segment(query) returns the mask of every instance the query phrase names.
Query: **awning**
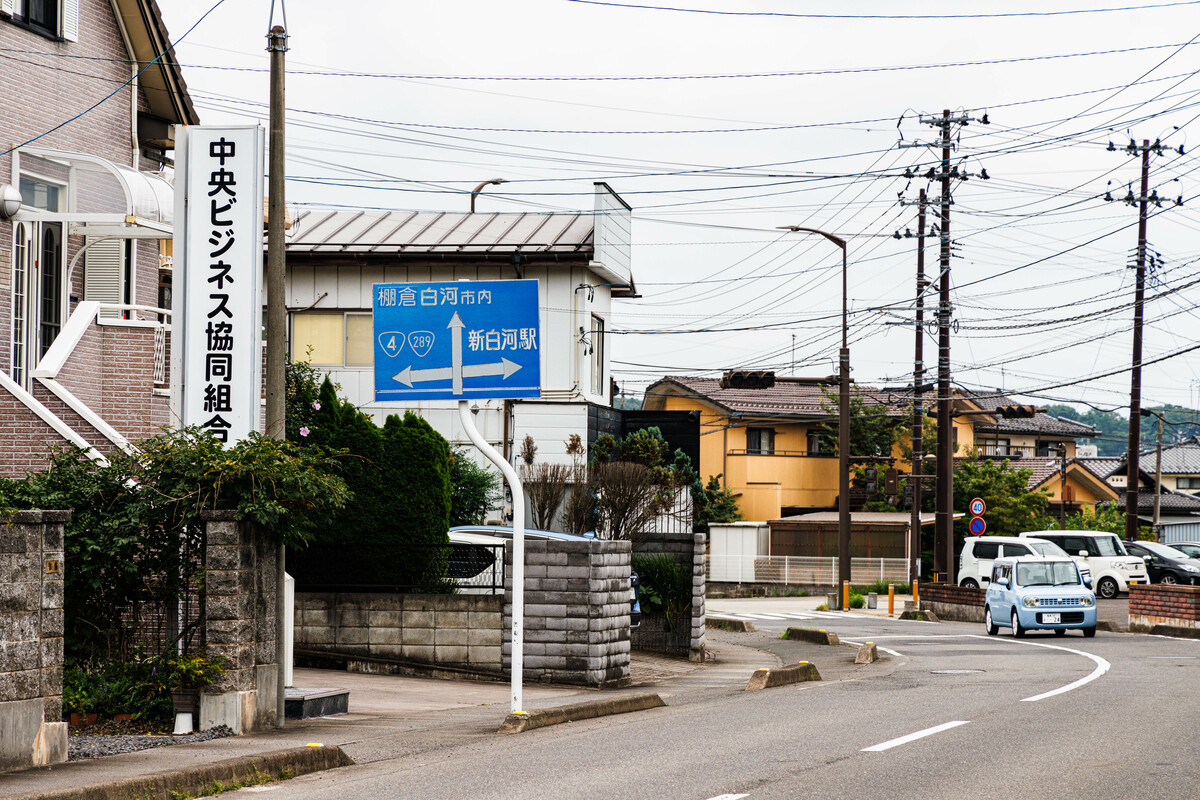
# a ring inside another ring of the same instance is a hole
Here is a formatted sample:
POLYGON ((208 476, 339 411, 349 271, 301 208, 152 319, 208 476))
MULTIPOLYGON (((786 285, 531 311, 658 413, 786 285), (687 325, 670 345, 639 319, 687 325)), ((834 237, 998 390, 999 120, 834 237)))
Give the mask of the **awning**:
POLYGON ((25 198, 21 209, 14 219, 28 221, 59 221, 69 224, 69 235, 99 237, 166 239, 172 236, 174 188, 164 175, 138 171, 97 156, 37 147, 23 147, 14 153, 14 176, 25 176, 65 187, 65 210, 49 211, 33 207, 29 198, 25 198))

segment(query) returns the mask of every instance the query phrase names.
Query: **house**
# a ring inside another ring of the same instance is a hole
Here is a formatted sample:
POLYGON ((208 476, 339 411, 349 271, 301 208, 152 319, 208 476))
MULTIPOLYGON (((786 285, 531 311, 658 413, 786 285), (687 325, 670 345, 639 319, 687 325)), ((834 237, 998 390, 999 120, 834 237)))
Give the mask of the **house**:
MULTIPOLYGON (((1165 543, 1200 540, 1200 445, 1200 444, 1195 436, 1181 442, 1162 446, 1162 478, 1158 491, 1159 540, 1165 543)), ((1138 504, 1138 518, 1144 525, 1152 525, 1154 518, 1156 453, 1152 450, 1141 453, 1139 457, 1138 504)), ((1102 460, 1109 471, 1107 479, 1118 490, 1117 507, 1123 513, 1127 506, 1127 477, 1128 463, 1125 457, 1102 460)))
POLYGON ((587 443, 603 432, 621 433, 621 413, 611 407, 610 357, 607 334, 613 299, 638 297, 631 268, 630 207, 605 183, 596 183, 594 211, 567 213, 474 213, 343 210, 303 210, 296 214, 287 244, 287 302, 292 358, 309 361, 341 386, 343 396, 381 423, 388 415, 412 410, 426 419, 453 444, 470 445, 459 421, 456 400, 377 400, 374 382, 373 286, 386 283, 536 279, 540 328, 540 396, 522 399, 479 399, 476 424, 482 436, 511 462, 527 434, 538 444, 538 461, 571 464, 565 443, 575 433, 587 443))
POLYGON ((87 449, 92 458, 154 433, 169 420, 170 279, 169 240, 172 230, 171 150, 176 126, 199 122, 177 64, 158 58, 171 43, 155 0, 6 0, 0 4, 0 26, 7 49, 22 55, 5 63, 10 91, 1 99, 7 146, 0 160, 0 190, 5 200, 0 218, 0 251, 8 255, 7 279, 0 282, 0 304, 9 310, 10 322, 0 332, 0 474, 17 477, 45 466, 44 454, 65 442, 87 449))
MULTIPOLYGON (((777 377, 769 388, 737 388, 723 384, 722 379, 668 375, 647 388, 643 405, 645 411, 699 411, 700 451, 698 470, 702 480, 721 474, 721 484, 738 496, 739 511, 745 519, 765 521, 812 511, 834 509, 837 503, 838 481, 835 442, 825 427, 837 423, 837 379, 777 377)), ((909 416, 908 406, 893 402, 890 393, 861 385, 856 388, 863 402, 885 406, 887 415, 900 420, 909 416)))
POLYGON ((1068 515, 1083 512, 1094 512, 1097 504, 1118 501, 1118 491, 1107 482, 1106 476, 1090 467, 1091 459, 1082 459, 1033 456, 1013 459, 1012 463, 1015 468, 1028 469, 1032 472, 1026 484, 1029 491, 1045 491, 1049 497, 1048 513, 1056 518, 1061 513, 1068 515))
POLYGON ((1094 437, 1096 432, 1094 427, 1062 417, 1056 417, 1038 410, 1030 416, 1006 417, 997 410, 1005 408, 1023 408, 1016 401, 1002 394, 964 391, 963 395, 980 408, 991 413, 988 417, 978 417, 973 420, 974 446, 980 456, 1017 458, 1062 456, 1061 448, 1065 448, 1066 459, 1076 456, 1076 439, 1094 437))

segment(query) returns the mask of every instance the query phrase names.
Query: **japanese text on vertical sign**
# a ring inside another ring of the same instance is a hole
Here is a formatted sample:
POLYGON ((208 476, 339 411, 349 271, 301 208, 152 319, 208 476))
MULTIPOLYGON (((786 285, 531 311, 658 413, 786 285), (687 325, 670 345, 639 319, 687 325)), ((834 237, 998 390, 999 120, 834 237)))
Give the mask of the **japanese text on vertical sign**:
POLYGON ((235 340, 234 315, 229 306, 233 266, 222 258, 235 245, 238 232, 235 228, 231 212, 237 201, 237 179, 233 168, 237 144, 222 137, 209 143, 208 150, 211 168, 208 184, 209 218, 212 229, 208 239, 209 244, 207 282, 211 284, 208 296, 205 361, 203 411, 212 416, 200 426, 222 442, 227 442, 231 423, 221 415, 232 411, 231 382, 234 372, 234 357, 245 357, 235 340))

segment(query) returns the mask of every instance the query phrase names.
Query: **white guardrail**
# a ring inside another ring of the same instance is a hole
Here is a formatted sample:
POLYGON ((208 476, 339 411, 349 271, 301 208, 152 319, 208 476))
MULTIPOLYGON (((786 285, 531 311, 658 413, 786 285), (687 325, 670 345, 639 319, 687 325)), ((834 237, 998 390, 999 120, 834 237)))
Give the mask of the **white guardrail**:
MULTIPOLYGON (((822 585, 837 586, 838 558, 833 557, 760 556, 709 555, 708 561, 707 581, 723 582, 822 585)), ((851 582, 855 584, 868 584, 878 581, 910 582, 907 559, 869 558, 851 558, 851 582)))

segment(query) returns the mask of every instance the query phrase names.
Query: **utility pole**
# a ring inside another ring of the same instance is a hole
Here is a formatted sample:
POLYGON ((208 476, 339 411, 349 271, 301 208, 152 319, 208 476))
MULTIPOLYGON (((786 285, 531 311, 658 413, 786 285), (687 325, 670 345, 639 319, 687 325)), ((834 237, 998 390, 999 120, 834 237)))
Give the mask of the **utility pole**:
MULTIPOLYGON (((266 278, 267 296, 266 389, 266 434, 276 439, 285 439, 286 353, 285 261, 284 122, 284 69, 287 38, 284 26, 271 26, 268 37, 270 56, 270 101, 268 177, 268 244, 266 278)), ((278 667, 276 701, 277 705, 276 726, 282 728, 285 722, 285 623, 287 612, 285 593, 286 550, 281 537, 276 551, 276 657, 278 667)))
POLYGON ((1159 535, 1160 516, 1162 439, 1164 419, 1162 412, 1157 412, 1146 409, 1140 409, 1141 416, 1157 416, 1156 455, 1155 482, 1153 504, 1152 529, 1155 535, 1159 535))
MULTIPOLYGON (((1162 200, 1157 193, 1149 192, 1149 160, 1151 153, 1161 155, 1167 148, 1157 140, 1153 143, 1145 139, 1140 146, 1132 139, 1123 150, 1127 155, 1141 155, 1140 195, 1136 198, 1130 191, 1122 202, 1137 206, 1139 212, 1134 311, 1129 426, 1127 453, 1127 474, 1125 536, 1126 540, 1136 540, 1138 531, 1139 469, 1141 399, 1141 378, 1145 284, 1147 260, 1147 225, 1149 204, 1162 207, 1162 200)), ((1111 153, 1118 149, 1110 141, 1108 149, 1111 153)), ((1105 194, 1105 200, 1113 201, 1111 194, 1105 194)), ((1179 146, 1178 153, 1183 156, 1183 147, 1179 146)), ((1175 203, 1182 206, 1182 196, 1175 203)))
POLYGON ((924 326, 924 294, 928 286, 925 277, 924 262, 927 194, 925 189, 921 189, 919 194, 917 267, 915 321, 915 338, 913 388, 912 457, 912 514, 910 524, 910 540, 909 547, 910 559, 909 570, 910 580, 920 580, 919 569, 921 551, 921 513, 924 466, 923 457, 923 420, 924 412, 922 405, 924 374, 923 352, 924 326))

